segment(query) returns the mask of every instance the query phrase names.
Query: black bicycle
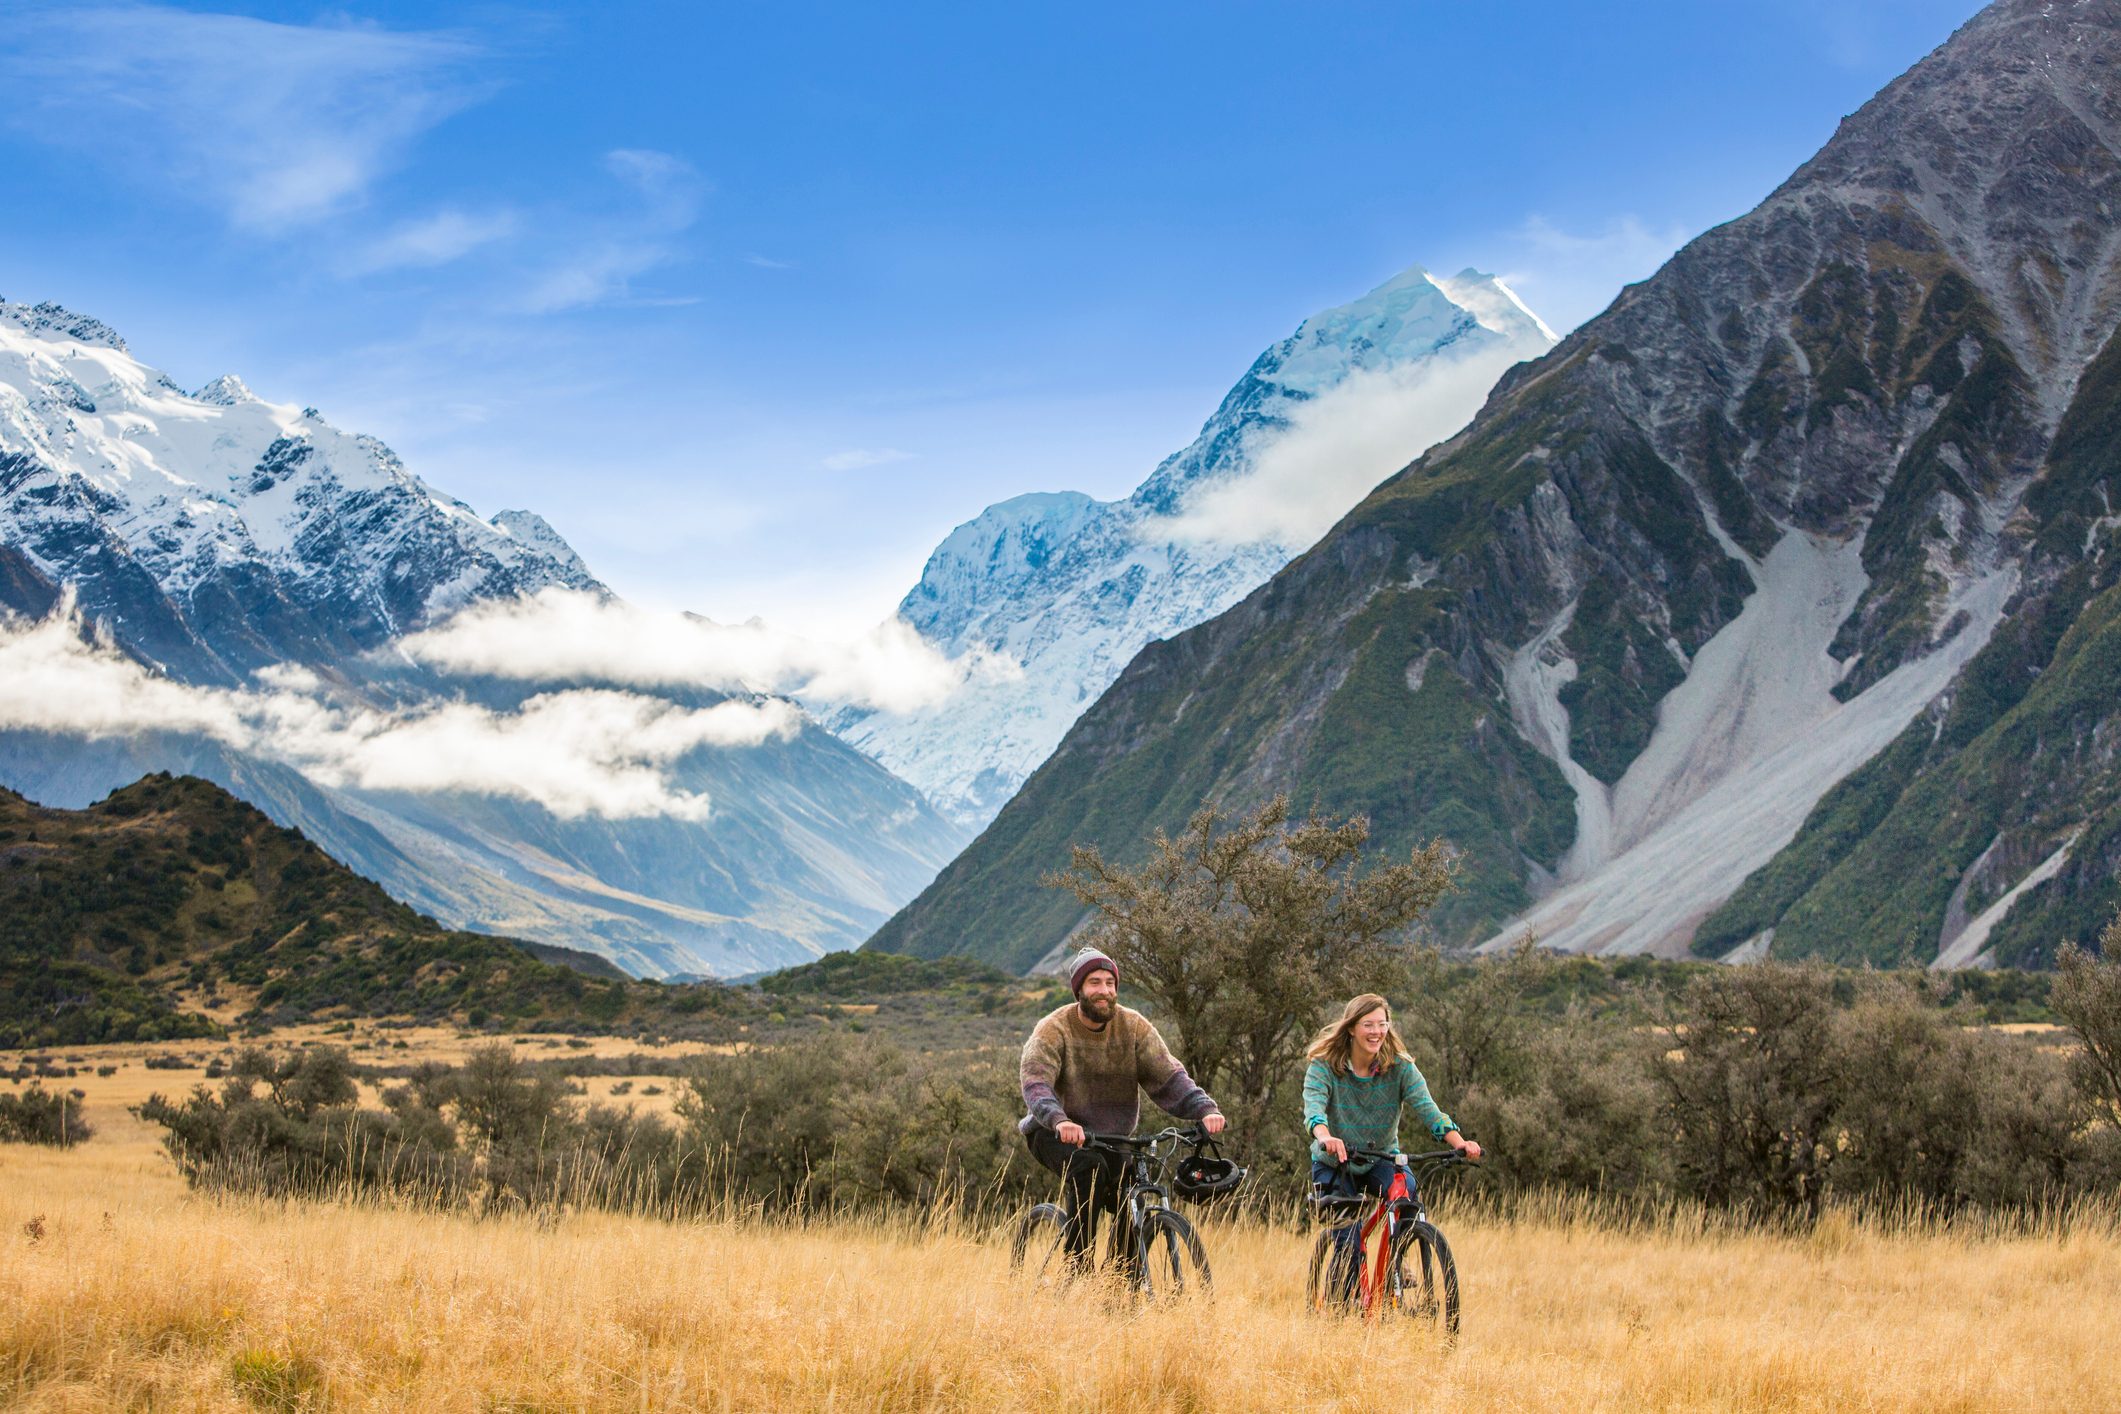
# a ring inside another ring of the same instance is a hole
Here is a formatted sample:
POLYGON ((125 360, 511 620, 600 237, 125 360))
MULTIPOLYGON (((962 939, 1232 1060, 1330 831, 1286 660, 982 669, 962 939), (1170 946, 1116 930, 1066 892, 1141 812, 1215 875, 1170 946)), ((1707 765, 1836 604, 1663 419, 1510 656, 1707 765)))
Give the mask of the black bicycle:
POLYGON ((1313 1213, 1324 1226, 1314 1243, 1307 1283, 1307 1302, 1319 1312, 1344 1311, 1372 1318, 1391 1316, 1409 1317, 1439 1328, 1446 1339, 1455 1338, 1459 1328, 1459 1286, 1456 1264, 1447 1241, 1431 1221, 1422 1203, 1417 1175, 1452 1164, 1470 1162, 1456 1148, 1415 1155, 1351 1148, 1350 1159, 1380 1161, 1396 1167, 1387 1192, 1379 1198, 1314 1193, 1311 1199, 1313 1213), (1349 1250, 1337 1241, 1339 1231, 1362 1224, 1349 1250), (1379 1237, 1374 1262, 1365 1260, 1365 1249, 1374 1233, 1379 1237))
MULTIPOLYGON (((1125 1156, 1126 1176, 1108 1238, 1108 1260, 1120 1270, 1128 1285, 1144 1298, 1176 1297, 1190 1288, 1207 1292, 1213 1282, 1204 1246, 1191 1224, 1169 1204, 1173 1195, 1193 1200, 1231 1191, 1241 1183, 1248 1171, 1222 1158, 1203 1128, 1196 1126, 1137 1136, 1085 1134, 1085 1146, 1125 1156)), ((1012 1271, 1029 1270, 1040 1286, 1061 1285, 1078 1274, 1078 1265, 1066 1250, 1065 1237, 1070 1214, 1060 1204, 1042 1201, 1017 1220, 1011 1251, 1012 1271)))

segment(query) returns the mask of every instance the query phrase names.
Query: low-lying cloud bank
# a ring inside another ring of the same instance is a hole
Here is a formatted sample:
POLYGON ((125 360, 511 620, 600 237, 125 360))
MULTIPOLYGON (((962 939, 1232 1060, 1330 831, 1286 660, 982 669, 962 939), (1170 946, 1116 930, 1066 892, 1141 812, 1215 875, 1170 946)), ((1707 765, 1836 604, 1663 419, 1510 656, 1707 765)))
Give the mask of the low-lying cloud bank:
POLYGON ((982 648, 954 660, 938 650, 901 619, 891 619, 853 643, 837 644, 790 635, 755 620, 732 627, 692 615, 651 611, 583 592, 552 587, 528 599, 480 603, 431 630, 408 636, 393 646, 415 661, 444 672, 472 673, 519 681, 567 681, 787 695, 821 707, 860 706, 901 714, 938 703, 971 681, 1020 676, 1020 664, 982 648))
POLYGON ((1479 409, 1501 374, 1516 362, 1540 352, 1509 344, 1453 360, 1438 360, 1350 374, 1342 383, 1293 408, 1286 431, 1262 440, 1245 475, 1204 484, 1172 517, 1146 523, 1142 533, 1152 538, 1231 544, 1269 543, 1294 548, 1310 547, 1374 488, 1437 443, 1459 432, 1479 409))
POLYGON ((0 726, 96 740, 159 731, 200 735, 241 751, 285 762, 323 785, 410 792, 464 792, 532 801, 560 817, 706 819, 712 807, 706 795, 677 788, 668 780, 668 768, 695 749, 752 747, 794 735, 803 723, 800 710, 784 701, 728 701, 701 710, 639 694, 600 688, 539 693, 508 713, 456 700, 391 711, 331 701, 322 682, 301 668, 281 667, 261 672, 255 688, 238 690, 191 686, 155 675, 105 642, 89 639, 70 602, 44 621, 0 619, 0 726))

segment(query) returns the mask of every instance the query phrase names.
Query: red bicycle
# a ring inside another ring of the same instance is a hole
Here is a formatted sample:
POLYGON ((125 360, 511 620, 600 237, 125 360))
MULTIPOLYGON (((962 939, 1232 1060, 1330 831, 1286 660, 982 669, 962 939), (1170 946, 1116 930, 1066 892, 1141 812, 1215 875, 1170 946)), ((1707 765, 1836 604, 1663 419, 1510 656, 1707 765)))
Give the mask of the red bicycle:
POLYGON ((1307 1291, 1309 1305, 1318 1312, 1342 1310, 1372 1318, 1395 1316, 1416 1319, 1439 1329, 1447 1340, 1456 1336, 1459 1326, 1459 1284, 1450 1245, 1428 1217, 1420 1199, 1416 1173, 1466 1161, 1455 1148, 1417 1155, 1350 1149, 1349 1158, 1393 1164, 1393 1177, 1383 1197, 1314 1194, 1311 1199, 1314 1214, 1323 1225, 1311 1254, 1307 1291), (1361 1223, 1354 1241, 1343 1247, 1340 1233, 1361 1223), (1378 1238, 1374 1259, 1367 1255, 1373 1235, 1378 1238))

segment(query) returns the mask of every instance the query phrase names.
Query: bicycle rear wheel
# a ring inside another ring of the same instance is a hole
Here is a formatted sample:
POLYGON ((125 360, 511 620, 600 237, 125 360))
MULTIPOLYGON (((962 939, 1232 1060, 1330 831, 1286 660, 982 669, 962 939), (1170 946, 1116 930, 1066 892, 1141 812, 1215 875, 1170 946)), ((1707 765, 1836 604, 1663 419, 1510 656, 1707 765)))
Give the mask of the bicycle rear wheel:
POLYGON ((1389 1278, 1393 1303, 1399 1314, 1433 1327, 1448 1341, 1457 1336, 1460 1322, 1459 1283, 1453 1255, 1440 1230, 1425 1220, 1404 1225, 1395 1240, 1389 1278))
POLYGON ((1075 1272, 1065 1245, 1066 1212, 1055 1203, 1038 1203, 1019 1218, 1012 1240, 1010 1261, 1012 1272, 1029 1272, 1035 1285, 1044 1288, 1062 1284, 1075 1272))
POLYGON ((1212 1278, 1204 1247, 1193 1227, 1176 1211, 1156 1207, 1147 1213, 1138 1236, 1138 1268, 1134 1278, 1142 1295, 1152 1298, 1175 1298, 1191 1291, 1206 1294, 1211 1288, 1212 1278))

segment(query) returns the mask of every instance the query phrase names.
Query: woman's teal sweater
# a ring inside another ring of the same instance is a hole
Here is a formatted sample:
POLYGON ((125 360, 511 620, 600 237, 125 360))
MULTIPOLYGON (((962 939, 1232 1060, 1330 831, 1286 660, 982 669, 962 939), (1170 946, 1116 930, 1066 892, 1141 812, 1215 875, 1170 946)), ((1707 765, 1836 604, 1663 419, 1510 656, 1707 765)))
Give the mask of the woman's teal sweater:
MULTIPOLYGON (((1437 1139, 1459 1127, 1433 1100, 1426 1082, 1410 1058, 1403 1055, 1381 1075, 1365 1078, 1352 1073, 1337 1074, 1322 1060, 1309 1061, 1302 1086, 1306 1133, 1321 1122, 1351 1149, 1399 1152, 1398 1123, 1402 1107, 1407 1105, 1437 1139)), ((1334 1163, 1314 1138, 1310 1151, 1313 1162, 1334 1163)), ((1351 1158, 1345 1168, 1352 1173, 1367 1172, 1372 1163, 1351 1158)))

